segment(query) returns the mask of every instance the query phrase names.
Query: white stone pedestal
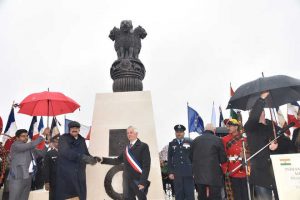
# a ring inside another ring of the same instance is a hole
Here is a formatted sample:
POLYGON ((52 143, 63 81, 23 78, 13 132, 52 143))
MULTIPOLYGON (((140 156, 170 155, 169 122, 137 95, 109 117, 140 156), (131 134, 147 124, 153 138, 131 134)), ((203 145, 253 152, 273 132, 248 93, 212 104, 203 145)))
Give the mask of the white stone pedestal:
MULTIPOLYGON (((109 153, 109 131, 113 129, 127 129, 127 127, 131 125, 137 128, 139 133, 138 136, 141 140, 149 145, 151 157, 151 166, 149 178, 151 182, 147 198, 150 200, 163 200, 164 196, 162 184, 160 167, 155 130, 151 97, 150 92, 121 92, 115 93, 97 94, 95 102, 90 143, 89 150, 92 155, 99 156, 108 157, 109 153)), ((87 200, 106 200, 111 199, 106 193, 104 186, 104 179, 108 171, 113 166, 96 164, 96 166, 87 166, 87 181, 88 193, 87 200)), ((113 183, 113 187, 117 192, 122 192, 122 177, 120 172, 114 179, 113 183)))

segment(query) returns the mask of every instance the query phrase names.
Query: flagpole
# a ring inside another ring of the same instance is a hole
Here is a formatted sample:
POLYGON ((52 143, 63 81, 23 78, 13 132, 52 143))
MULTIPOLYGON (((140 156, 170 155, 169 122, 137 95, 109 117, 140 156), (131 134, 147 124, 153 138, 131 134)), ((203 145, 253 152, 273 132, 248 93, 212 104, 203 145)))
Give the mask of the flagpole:
MULTIPOLYGON (((49 127, 49 116, 50 104, 50 100, 49 99, 47 100, 48 104, 48 109, 47 122, 47 127, 49 127)), ((49 89, 48 87, 48 91, 49 93, 49 89)))
MULTIPOLYGON (((187 112, 188 118, 188 131, 189 139, 190 141, 190 136, 189 123, 189 116, 188 112, 187 112)), ((189 111, 188 110, 189 105, 187 101, 187 111, 189 111)))

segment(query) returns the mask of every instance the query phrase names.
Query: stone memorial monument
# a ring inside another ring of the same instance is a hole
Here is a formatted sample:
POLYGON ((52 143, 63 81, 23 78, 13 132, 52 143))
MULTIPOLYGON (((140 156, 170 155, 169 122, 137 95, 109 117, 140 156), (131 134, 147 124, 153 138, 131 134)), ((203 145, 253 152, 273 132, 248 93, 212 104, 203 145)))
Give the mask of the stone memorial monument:
MULTIPOLYGON (((149 145, 151 160, 151 167, 148 180, 151 182, 147 196, 149 200, 164 200, 164 194, 162 184, 159 157, 159 153, 157 145, 151 95, 150 91, 143 91, 143 86, 142 81, 145 76, 145 69, 143 64, 139 58, 139 54, 141 49, 141 39, 145 38, 147 34, 145 30, 140 26, 134 29, 131 20, 123 20, 119 28, 114 27, 108 37, 114 41, 114 47, 117 54, 117 60, 113 62, 110 71, 111 78, 113 79, 113 93, 108 93, 96 94, 89 150, 91 154, 106 157, 116 157, 122 153, 128 143, 126 132, 127 127, 131 125, 138 129, 138 136, 141 140, 149 145)), ((115 166, 97 164, 96 166, 87 166, 87 183, 88 195, 87 199, 92 200, 106 200, 110 199, 119 200, 123 199, 122 178, 123 164, 115 166)))

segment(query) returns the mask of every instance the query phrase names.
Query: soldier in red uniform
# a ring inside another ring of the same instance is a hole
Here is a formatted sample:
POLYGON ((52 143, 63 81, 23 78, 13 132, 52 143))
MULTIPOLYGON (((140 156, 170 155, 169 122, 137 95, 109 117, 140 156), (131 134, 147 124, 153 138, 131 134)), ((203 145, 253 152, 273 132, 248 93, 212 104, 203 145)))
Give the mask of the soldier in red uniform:
MULTIPOLYGON (((222 138, 222 139, 228 159, 228 162, 222 165, 223 171, 224 173, 228 173, 234 169, 239 165, 241 164, 243 156, 243 143, 242 145, 243 140, 246 141, 246 138, 244 138, 242 132, 238 131, 239 123, 236 119, 230 119, 227 124, 228 129, 230 133, 226 136, 222 138)), ((230 179, 231 187, 233 194, 233 199, 236 200, 248 200, 247 182, 246 173, 245 167, 241 167, 233 173, 229 175, 230 179)))

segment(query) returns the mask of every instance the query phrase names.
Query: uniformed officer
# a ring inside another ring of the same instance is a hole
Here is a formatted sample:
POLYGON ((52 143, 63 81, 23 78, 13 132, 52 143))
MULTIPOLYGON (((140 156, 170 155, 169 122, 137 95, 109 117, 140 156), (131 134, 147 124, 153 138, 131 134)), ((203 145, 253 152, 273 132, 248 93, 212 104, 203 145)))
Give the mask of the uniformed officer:
POLYGON ((190 152, 191 142, 188 140, 184 139, 185 132, 186 128, 183 125, 179 124, 174 127, 176 138, 169 143, 168 152, 168 166, 169 178, 174 181, 175 196, 176 200, 194 200, 194 182, 192 172, 192 165, 190 156, 190 152))
MULTIPOLYGON (((228 129, 230 133, 226 136, 222 138, 228 160, 227 162, 222 165, 223 171, 226 173, 230 172, 234 169, 241 164, 243 156, 243 141, 247 142, 246 141, 246 137, 245 139, 240 131, 238 131, 239 123, 236 119, 230 119, 227 124, 228 129)), ((248 198, 247 185, 246 172, 245 167, 242 167, 237 170, 234 173, 230 174, 231 189, 232 189, 234 200, 247 200, 248 198)))

